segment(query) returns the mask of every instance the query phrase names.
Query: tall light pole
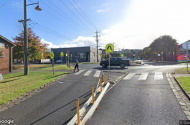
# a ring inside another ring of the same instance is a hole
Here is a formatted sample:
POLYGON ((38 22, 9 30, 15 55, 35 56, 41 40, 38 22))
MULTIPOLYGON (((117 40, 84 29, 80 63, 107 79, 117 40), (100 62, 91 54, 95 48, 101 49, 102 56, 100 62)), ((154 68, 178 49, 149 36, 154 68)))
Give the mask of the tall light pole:
POLYGON ((95 38, 96 36, 97 48, 97 62, 99 62, 98 53, 98 46, 99 48, 98 43, 99 42, 98 37, 101 36, 97 34, 100 32, 96 31, 96 33, 95 31, 96 35, 95 38))
POLYGON ((27 28, 27 21, 30 19, 27 19, 27 6, 37 4, 37 6, 35 8, 36 10, 41 11, 42 10, 39 6, 39 2, 30 4, 27 4, 27 0, 24 0, 24 20, 19 20, 19 22, 25 22, 23 23, 24 27, 24 75, 28 75, 29 74, 29 70, 28 65, 29 61, 28 56, 29 56, 28 49, 28 36, 27 33, 28 35, 27 28))

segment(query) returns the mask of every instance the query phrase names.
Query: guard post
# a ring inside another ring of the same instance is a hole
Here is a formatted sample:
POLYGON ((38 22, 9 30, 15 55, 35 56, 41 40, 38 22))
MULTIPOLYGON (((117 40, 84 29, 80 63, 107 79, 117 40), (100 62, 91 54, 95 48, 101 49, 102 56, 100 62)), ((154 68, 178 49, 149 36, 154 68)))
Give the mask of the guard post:
POLYGON ((76 124, 79 125, 81 121, 80 120, 80 111, 79 113, 80 108, 79 103, 79 99, 77 99, 77 119, 76 124))
POLYGON ((92 84, 92 103, 93 105, 95 101, 94 92, 94 86, 92 84))

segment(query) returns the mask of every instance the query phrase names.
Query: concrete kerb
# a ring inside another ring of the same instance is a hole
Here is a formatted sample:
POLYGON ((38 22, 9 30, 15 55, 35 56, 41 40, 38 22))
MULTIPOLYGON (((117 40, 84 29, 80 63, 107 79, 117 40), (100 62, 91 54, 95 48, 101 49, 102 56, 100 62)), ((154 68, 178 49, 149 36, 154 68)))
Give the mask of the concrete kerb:
POLYGON ((184 94, 189 100, 190 102, 190 97, 180 84, 175 77, 173 77, 175 81, 178 85, 184 94))
POLYGON ((184 112, 185 115, 186 113, 187 119, 189 119, 190 121, 190 102, 189 100, 185 95, 182 90, 179 86, 178 84, 173 77, 169 71, 166 75, 168 81, 171 88, 179 103, 179 104, 183 110, 184 112))
POLYGON ((91 119, 91 117, 94 113, 97 107, 105 94, 105 93, 107 90, 110 84, 109 81, 103 90, 100 94, 99 96, 93 105, 85 116, 81 122, 81 124, 79 125, 85 125, 85 124, 90 117, 91 119))
MULTIPOLYGON (((80 111, 80 118, 83 116, 86 110, 91 103, 92 101, 92 95, 83 106, 80 110, 79 113, 80 111)), ((67 125, 75 125, 75 124, 77 120, 77 113, 70 121, 67 125)), ((100 91, 100 87, 98 87, 94 93, 94 97, 96 97, 96 96, 99 92, 100 91)), ((102 92, 101 92, 102 94, 105 89, 105 87, 104 87, 102 92)), ((103 87, 104 83, 104 81, 102 84, 103 87)), ((95 103, 93 105, 97 102, 95 100, 95 103)), ((106 86, 107 86, 107 85, 106 84, 106 86)))

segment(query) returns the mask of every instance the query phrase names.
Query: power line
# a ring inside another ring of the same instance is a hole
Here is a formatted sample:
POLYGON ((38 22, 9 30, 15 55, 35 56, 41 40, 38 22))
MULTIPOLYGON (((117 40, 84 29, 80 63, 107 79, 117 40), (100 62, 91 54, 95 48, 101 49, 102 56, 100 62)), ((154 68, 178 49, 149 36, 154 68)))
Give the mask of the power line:
POLYGON ((0 5, 0 8, 4 6, 9 2, 12 0, 7 0, 4 4, 0 5))
MULTIPOLYGON (((76 30, 81 30, 82 32, 82 30, 77 28, 70 24, 66 22, 64 21, 66 20, 63 20, 55 15, 49 12, 47 9, 43 8, 44 11, 45 9, 45 13, 46 12, 57 19, 58 20, 62 23, 64 22, 64 24, 68 25, 70 27, 76 30)), ((43 3, 51 8, 49 5, 42 1, 41 2, 43 3)), ((57 14, 56 10, 52 9, 56 12, 57 14)), ((84 33, 87 35, 90 35, 86 33, 84 33)), ((29 1, 33 2, 30 0, 29 0, 29 1)))
MULTIPOLYGON (((88 18, 88 22, 92 24, 91 25, 95 27, 95 29, 99 29, 97 27, 90 19, 84 12, 76 2, 77 1, 73 0, 75 4, 76 6, 77 4, 77 6, 85 17, 86 17, 87 20, 88 18)), ((74 6, 77 10, 78 10, 78 9, 74 6)), ((71 4, 70 0, 69 1, 71 4)), ((79 12, 80 11, 78 11, 78 12, 79 12)))
POLYGON ((47 27, 40 24, 34 21, 31 21, 31 24, 35 25, 33 26, 38 26, 39 29, 40 27, 43 31, 48 32, 51 34, 52 34, 63 37, 63 35, 65 39, 66 38, 68 40, 72 39, 71 38, 63 34, 61 34, 49 28, 47 28, 47 27))
MULTIPOLYGON (((81 30, 82 31, 80 28, 78 29, 72 25, 66 22, 64 21, 66 20, 61 20, 63 19, 59 18, 53 14, 49 12, 49 11, 44 8, 42 9, 44 10, 48 13, 53 16, 57 19, 62 23, 64 22, 64 24, 68 25, 74 29, 77 30, 81 30)), ((53 8, 41 0, 42 4, 43 3, 54 11, 56 13, 60 13, 53 8)), ((69 17, 65 17, 68 18, 66 19, 71 18, 69 19, 73 22, 72 18, 69 17)), ((85 29, 80 25, 80 24, 78 25, 82 27, 81 28, 85 29)), ((88 34, 84 33, 87 35, 90 35, 88 34)), ((56 6, 56 8, 57 8, 57 7, 56 6)), ((85 31, 85 30, 84 29, 84 31, 85 31)))
POLYGON ((87 29, 93 33, 93 32, 81 19, 70 9, 69 8, 66 4, 64 4, 62 0, 59 1, 73 14, 78 20, 79 18, 79 20, 87 29))
POLYGON ((52 5, 63 14, 64 14, 64 16, 68 19, 73 22, 78 24, 80 26, 81 26, 81 28, 85 28, 83 27, 82 27, 83 26, 79 24, 80 23, 77 23, 77 21, 73 19, 65 13, 62 11, 54 4, 50 1, 48 0, 49 2, 50 4, 51 2, 51 6, 52 5))

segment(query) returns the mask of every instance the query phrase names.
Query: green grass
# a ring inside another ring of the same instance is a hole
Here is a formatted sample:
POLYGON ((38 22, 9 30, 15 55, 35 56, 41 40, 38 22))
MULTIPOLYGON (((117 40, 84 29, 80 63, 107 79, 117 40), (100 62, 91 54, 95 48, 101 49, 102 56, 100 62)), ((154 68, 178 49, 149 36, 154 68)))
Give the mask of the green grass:
MULTIPOLYGON (((74 69, 71 65, 70 68, 68 66, 64 65, 54 65, 54 70, 73 70, 74 69)), ((52 66, 48 67, 40 69, 40 70, 44 71, 45 70, 52 70, 52 66)))
MULTIPOLYGON (((31 70, 33 70, 43 68, 51 67, 51 64, 33 64, 31 65, 30 63, 29 68, 31 70)), ((23 70, 24 69, 24 65, 14 65, 13 68, 15 70, 23 70)))
POLYGON ((178 77, 176 78, 186 92, 190 95, 190 77, 178 77))
POLYGON ((189 72, 187 72, 187 68, 183 68, 177 69, 175 71, 174 70, 175 74, 190 74, 190 68, 189 66, 188 69, 189 72))
POLYGON ((21 72, 10 74, 4 75, 4 80, 0 81, 0 105, 4 104, 9 101, 12 100, 13 100, 18 97, 25 94, 26 93, 36 89, 58 78, 68 73, 62 72, 55 72, 55 75, 52 75, 52 72, 47 72, 43 71, 39 72, 35 71, 32 71, 28 74, 30 75, 25 76, 24 77, 23 72, 21 72))

